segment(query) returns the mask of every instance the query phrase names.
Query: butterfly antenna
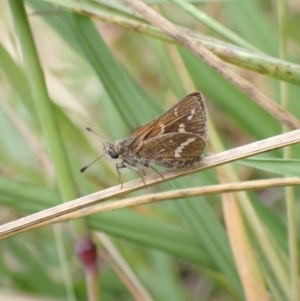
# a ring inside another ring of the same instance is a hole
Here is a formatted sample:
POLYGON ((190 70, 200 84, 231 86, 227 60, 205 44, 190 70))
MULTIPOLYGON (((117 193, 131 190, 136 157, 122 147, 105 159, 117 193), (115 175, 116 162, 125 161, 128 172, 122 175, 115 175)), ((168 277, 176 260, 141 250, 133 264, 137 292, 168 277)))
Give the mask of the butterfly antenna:
POLYGON ((86 166, 80 169, 81 173, 83 173, 86 169, 92 165, 97 161, 103 157, 106 153, 104 153, 104 154, 100 156, 92 162, 86 166))
POLYGON ((86 130, 93 133, 94 134, 98 136, 102 139, 106 141, 106 142, 110 142, 101 135, 93 130, 89 127, 86 127, 86 130))

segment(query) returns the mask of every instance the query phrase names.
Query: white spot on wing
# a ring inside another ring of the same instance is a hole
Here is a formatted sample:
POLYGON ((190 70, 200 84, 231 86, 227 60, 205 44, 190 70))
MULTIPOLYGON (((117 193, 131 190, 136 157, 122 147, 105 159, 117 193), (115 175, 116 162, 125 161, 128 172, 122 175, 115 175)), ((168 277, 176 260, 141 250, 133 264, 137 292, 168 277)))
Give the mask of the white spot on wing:
POLYGON ((185 129, 185 125, 184 124, 180 124, 178 130, 178 132, 184 133, 185 131, 186 133, 185 129))
POLYGON ((197 139, 195 138, 188 138, 190 139, 186 139, 188 140, 180 144, 181 145, 176 148, 174 156, 177 157, 181 157, 181 152, 183 151, 184 147, 191 143, 192 142, 193 142, 197 139))
POLYGON ((192 119, 195 114, 195 109, 193 109, 192 108, 191 113, 187 118, 189 121, 192 119))
POLYGON ((174 112, 175 116, 178 116, 177 107, 176 107, 174 112))
POLYGON ((163 134, 165 131, 165 129, 164 124, 160 124, 160 127, 161 129, 159 134, 163 134))

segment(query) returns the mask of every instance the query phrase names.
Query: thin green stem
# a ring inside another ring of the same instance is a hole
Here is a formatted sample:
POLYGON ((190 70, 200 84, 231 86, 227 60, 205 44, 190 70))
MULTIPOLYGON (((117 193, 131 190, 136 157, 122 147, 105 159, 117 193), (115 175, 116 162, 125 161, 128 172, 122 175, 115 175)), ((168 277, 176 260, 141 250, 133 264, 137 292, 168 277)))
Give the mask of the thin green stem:
MULTIPOLYGON (((297 223, 296 212, 295 197, 294 188, 290 187, 285 187, 285 194, 287 213, 288 238, 289 246, 290 279, 290 292, 292 301, 296 301, 300 299, 300 295, 298 279, 298 275, 299 263, 298 258, 297 235, 297 223)), ((282 60, 286 60, 287 56, 287 26, 286 28, 287 20, 287 9, 285 0, 278 0, 277 3, 278 16, 279 38, 279 55, 282 60)), ((289 109, 289 89, 288 84, 284 82, 280 82, 280 98, 283 108, 287 110, 289 109)), ((292 148, 288 147, 283 150, 283 155, 285 159, 290 159, 292 156, 292 148)), ((283 125, 282 131, 284 132, 288 131, 287 127, 283 125)))
POLYGON ((20 43, 24 66, 33 99, 36 112, 41 126, 41 130, 46 142, 47 150, 56 170, 57 184, 63 201, 67 201, 76 197, 77 196, 75 184, 72 177, 61 135, 61 131, 59 128, 53 108, 53 104, 48 94, 44 76, 39 60, 36 48, 23 5, 22 1, 9 1, 10 6, 14 21, 15 26, 20 43))
MULTIPOLYGON (((15 27, 18 36, 21 49, 24 67, 29 85, 34 104, 36 114, 38 118, 42 134, 45 140, 47 150, 52 161, 55 169, 58 189, 60 194, 61 200, 65 202, 77 197, 78 196, 75 182, 73 179, 70 167, 68 163, 68 159, 61 134, 61 130, 58 124, 53 105, 48 93, 44 76, 29 24, 23 2, 18 0, 11 0, 9 4, 15 27)), ((72 224, 77 241, 81 241, 81 238, 86 236, 88 232, 84 219, 72 222, 72 224)), ((64 279, 68 296, 68 300, 75 300, 75 295, 67 275, 64 279)), ((61 257, 59 258, 67 258, 67 256, 61 257)), ((59 240, 57 245, 60 245, 59 240)), ((64 263, 64 268, 67 266, 64 263)))
POLYGON ((184 0, 170 0, 170 2, 172 2, 181 8, 199 21, 204 24, 209 28, 213 30, 231 42, 235 44, 247 48, 245 49, 253 50, 257 50, 255 47, 245 40, 240 37, 236 34, 230 30, 226 28, 219 23, 217 22, 206 14, 200 11, 198 8, 184 0))

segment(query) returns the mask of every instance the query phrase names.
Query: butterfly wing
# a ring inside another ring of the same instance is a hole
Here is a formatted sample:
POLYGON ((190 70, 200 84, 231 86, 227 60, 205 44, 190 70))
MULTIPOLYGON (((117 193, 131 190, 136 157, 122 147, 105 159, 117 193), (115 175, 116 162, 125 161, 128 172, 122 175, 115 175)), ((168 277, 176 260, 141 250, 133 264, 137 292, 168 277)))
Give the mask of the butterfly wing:
POLYGON ((206 140, 207 125, 207 118, 205 102, 203 95, 199 92, 195 92, 186 96, 176 104, 163 114, 151 122, 141 127, 135 131, 131 137, 135 138, 129 148, 138 152, 146 141, 154 137, 157 138, 162 135, 172 133, 192 133, 201 136, 201 140, 206 140))
POLYGON ((145 159, 150 163, 155 163, 155 164, 167 167, 177 167, 188 166, 200 161, 203 152, 206 146, 206 141, 202 136, 189 133, 170 133, 160 136, 151 138, 145 141, 141 147, 138 153, 139 158, 145 159))

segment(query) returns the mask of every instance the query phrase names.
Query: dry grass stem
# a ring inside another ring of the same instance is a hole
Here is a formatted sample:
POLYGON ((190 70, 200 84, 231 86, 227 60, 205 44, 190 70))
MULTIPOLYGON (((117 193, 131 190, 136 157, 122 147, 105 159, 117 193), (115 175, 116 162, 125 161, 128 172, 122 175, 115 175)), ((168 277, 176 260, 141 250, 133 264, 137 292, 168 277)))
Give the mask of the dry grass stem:
MULTIPOLYGON (((89 210, 88 207, 107 200, 145 187, 142 179, 137 179, 123 184, 122 190, 119 185, 115 186, 68 202, 39 212, 4 225, 0 226, 0 239, 2 239, 38 227, 45 225, 51 220, 59 221, 59 217, 81 209, 83 209, 80 214, 83 216, 83 212, 89 210)), ((167 181, 179 177, 197 172, 258 154, 300 142, 300 130, 297 130, 252 143, 216 154, 205 157, 198 166, 175 170, 168 170, 161 173, 167 181)), ((146 181, 147 186, 151 186, 160 183, 164 181, 159 174, 153 173, 143 179, 146 181)), ((280 179, 280 183, 287 185, 298 185, 297 179, 293 178, 292 182, 281 182, 286 179, 280 179)), ((178 191, 173 194, 172 198, 187 196, 193 196, 188 193, 185 195, 178 191)), ((196 195, 201 195, 204 188, 197 188, 202 191, 196 195)), ((216 194, 216 187, 212 189, 216 194)), ((275 186, 274 181, 271 185, 275 186)), ((187 191, 193 191, 191 188, 187 191)), ((221 189, 217 192, 223 192, 221 189)), ((173 192, 167 192, 171 194, 173 192)), ((281 184, 277 186, 282 186, 281 184)))

